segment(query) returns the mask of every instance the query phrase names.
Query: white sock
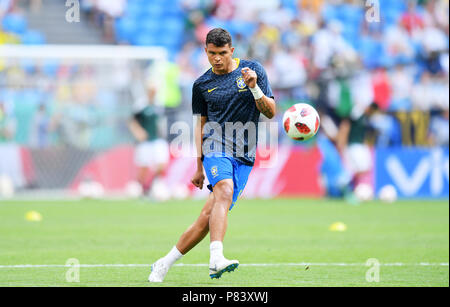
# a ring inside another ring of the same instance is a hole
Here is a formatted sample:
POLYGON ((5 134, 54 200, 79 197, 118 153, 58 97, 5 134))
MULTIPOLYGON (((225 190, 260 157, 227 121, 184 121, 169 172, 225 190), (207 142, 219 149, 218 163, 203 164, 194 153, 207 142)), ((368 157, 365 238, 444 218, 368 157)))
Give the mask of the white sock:
POLYGON ((223 243, 220 241, 214 241, 210 243, 210 262, 211 262, 222 259, 224 258, 223 253, 223 243))
POLYGON ((178 250, 175 245, 170 251, 164 258, 166 262, 166 264, 170 267, 178 260, 183 256, 178 250))

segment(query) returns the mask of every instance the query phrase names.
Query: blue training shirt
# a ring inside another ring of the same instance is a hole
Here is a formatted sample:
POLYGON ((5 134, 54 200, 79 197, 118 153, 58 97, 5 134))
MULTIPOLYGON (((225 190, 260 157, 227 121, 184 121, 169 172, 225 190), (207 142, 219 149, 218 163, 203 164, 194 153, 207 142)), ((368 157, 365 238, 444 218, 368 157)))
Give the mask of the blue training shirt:
POLYGON ((204 128, 203 147, 203 155, 214 153, 222 153, 232 157, 247 165, 254 165, 258 135, 258 125, 260 113, 256 106, 255 100, 251 92, 244 82, 241 72, 241 68, 248 67, 257 73, 257 84, 266 96, 274 98, 269 84, 266 72, 260 63, 254 61, 235 59, 238 65, 235 70, 227 74, 221 75, 215 74, 211 68, 193 83, 192 103, 193 115, 207 116, 207 123, 204 128))

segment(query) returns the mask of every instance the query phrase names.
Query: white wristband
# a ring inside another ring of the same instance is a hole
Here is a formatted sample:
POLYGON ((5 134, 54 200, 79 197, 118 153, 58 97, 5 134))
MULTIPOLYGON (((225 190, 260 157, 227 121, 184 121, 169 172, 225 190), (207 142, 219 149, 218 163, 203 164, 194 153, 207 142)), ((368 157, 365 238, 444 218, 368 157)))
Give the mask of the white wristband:
POLYGON ((261 99, 264 95, 264 94, 257 84, 256 85, 254 88, 250 88, 249 86, 249 88, 253 95, 255 99, 256 100, 261 99))

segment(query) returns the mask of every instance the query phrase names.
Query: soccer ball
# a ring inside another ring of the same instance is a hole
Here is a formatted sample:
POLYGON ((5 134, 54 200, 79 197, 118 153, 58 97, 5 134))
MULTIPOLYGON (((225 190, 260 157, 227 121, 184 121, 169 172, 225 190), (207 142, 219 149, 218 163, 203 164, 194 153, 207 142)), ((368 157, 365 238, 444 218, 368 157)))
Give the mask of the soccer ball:
POLYGON ((87 180, 81 182, 78 187, 78 191, 79 195, 83 198, 94 199, 98 199, 104 196, 104 188, 102 184, 98 182, 89 180, 87 180))
POLYGON ((319 116, 317 112, 311 105, 304 103, 298 103, 289 108, 284 114, 283 119, 283 125, 285 131, 289 137, 295 140, 304 141, 309 139, 313 137, 317 132, 319 128, 320 124, 320 120, 319 116))
POLYGON ((386 185, 382 187, 379 192, 379 199, 384 202, 388 203, 392 203, 396 201, 397 199, 397 192, 396 188, 392 185, 386 185))
POLYGON ((136 181, 131 181, 126 184, 125 189, 126 195, 131 198, 137 198, 143 195, 143 189, 141 185, 141 184, 136 181))
POLYGON ((11 198, 13 197, 15 192, 14 185, 10 177, 5 175, 0 175, 0 199, 4 198, 5 199, 11 198))
POLYGON ((181 184, 174 187, 172 192, 172 196, 174 199, 181 200, 188 198, 190 192, 188 187, 186 185, 182 184, 181 184))
POLYGON ((354 191, 354 193, 356 197, 359 201, 368 201, 372 200, 374 196, 374 192, 372 186, 368 184, 364 183, 361 183, 357 185, 354 191))
POLYGON ((163 202, 169 200, 171 196, 171 192, 168 187, 163 180, 157 179, 156 178, 153 182, 151 190, 149 193, 149 195, 153 200, 163 202))

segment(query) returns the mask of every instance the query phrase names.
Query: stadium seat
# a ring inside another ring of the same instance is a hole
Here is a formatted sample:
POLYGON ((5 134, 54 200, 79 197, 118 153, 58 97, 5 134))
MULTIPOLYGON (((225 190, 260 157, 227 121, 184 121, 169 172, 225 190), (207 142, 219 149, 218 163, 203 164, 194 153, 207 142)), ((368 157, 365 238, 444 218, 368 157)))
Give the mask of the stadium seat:
POLYGON ((389 135, 390 145, 393 146, 401 146, 402 144, 402 129, 401 125, 399 121, 396 117, 391 117, 392 121, 392 129, 388 132, 390 132, 389 135))
POLYGON ((162 25, 164 25, 157 19, 142 17, 139 21, 139 31, 141 31, 145 32, 149 34, 153 34, 158 32, 162 29, 162 25))
POLYGON ((42 67, 42 70, 46 75, 51 76, 55 76, 59 69, 59 62, 56 60, 45 60, 42 67))
POLYGON ((412 104, 410 99, 401 99, 399 100, 392 100, 389 106, 389 109, 387 110, 394 112, 400 111, 404 111, 408 112, 411 111, 411 106, 412 104))
POLYGON ((178 0, 160 0, 150 1, 128 0, 125 16, 116 21, 116 39, 119 41, 125 41, 134 45, 145 46, 162 46, 168 49, 169 53, 177 53, 176 49, 181 47, 182 37, 185 25, 184 14, 178 0))
POLYGON ((137 26, 138 26, 134 19, 130 18, 119 18, 121 19, 117 19, 115 23, 116 27, 116 40, 119 42, 125 41, 130 42, 132 37, 136 35, 137 30, 137 26))
POLYGON ((281 3, 283 8, 285 8, 291 11, 292 13, 297 14, 298 14, 299 11, 297 5, 297 1, 295 0, 282 0, 281 3))
POLYGON ((384 50, 381 42, 375 40, 369 37, 365 37, 367 38, 362 38, 359 42, 359 46, 358 50, 362 58, 363 62, 366 67, 373 68, 380 65, 380 58, 383 58, 384 50))
POLYGON ((158 45, 159 45, 170 48, 174 48, 179 46, 181 41, 180 36, 176 33, 172 33, 164 31, 162 31, 156 35, 155 36, 158 45))
POLYGON ((21 59, 20 62, 20 66, 25 72, 29 73, 33 73, 36 71, 36 67, 35 62, 31 59, 21 59))
POLYGON ((127 5, 124 16, 128 17, 129 18, 136 18, 142 14, 143 13, 142 8, 140 4, 135 2, 131 2, 127 4, 127 5))
POLYGON ((205 21, 208 26, 212 28, 217 27, 226 28, 227 24, 227 22, 223 20, 214 17, 210 17, 205 20, 207 21, 205 21))
POLYGON ((379 4, 380 8, 383 8, 383 11, 392 10, 394 10, 400 12, 405 12, 407 9, 407 5, 405 0, 398 0, 394 1, 390 0, 379 0, 379 4))
POLYGON ((360 37, 359 29, 351 28, 345 28, 342 34, 343 37, 346 41, 348 43, 354 48, 357 49, 359 45, 360 37))
POLYGON ((144 15, 146 15, 151 18, 154 19, 158 19, 163 16, 165 8, 165 6, 169 6, 171 4, 169 3, 160 3, 153 1, 147 1, 144 6, 143 3, 140 8, 144 15))
POLYGON ((241 34, 245 37, 249 37, 253 35, 257 28, 255 23, 248 22, 236 20, 235 21, 231 21, 228 26, 228 28, 233 35, 237 34, 241 34))
POLYGON ((146 31, 141 31, 141 32, 132 38, 131 38, 130 42, 134 45, 141 46, 152 46, 156 44, 158 42, 157 41, 154 36, 154 35, 144 32, 146 31))
POLYGON ((172 5, 165 5, 164 8, 163 15, 166 17, 173 17, 181 19, 184 19, 184 14, 185 14, 178 3, 177 2, 172 5))
POLYGON ((339 14, 339 18, 344 25, 345 27, 349 27, 355 29, 353 30, 359 29, 360 25, 364 18, 364 13, 363 8, 350 5, 343 5, 340 9, 339 14))
POLYGON ((27 28, 27 23, 26 19, 22 16, 18 14, 8 14, 3 18, 2 25, 4 31, 8 32, 12 32, 18 34, 22 34, 26 32, 27 28))
POLYGON ((21 35, 21 41, 23 44, 30 45, 40 45, 45 44, 45 39, 42 33, 38 31, 32 30, 30 30, 21 35))
POLYGON ((389 26, 397 24, 399 19, 401 16, 401 12, 395 10, 389 9, 391 10, 386 10, 385 14, 383 14, 381 18, 385 17, 384 18, 383 22, 384 20, 385 27, 389 27, 389 26))
POLYGON ((337 18, 337 15, 336 6, 331 5, 329 4, 325 4, 321 12, 322 17, 325 22, 328 23, 328 22, 337 18))

